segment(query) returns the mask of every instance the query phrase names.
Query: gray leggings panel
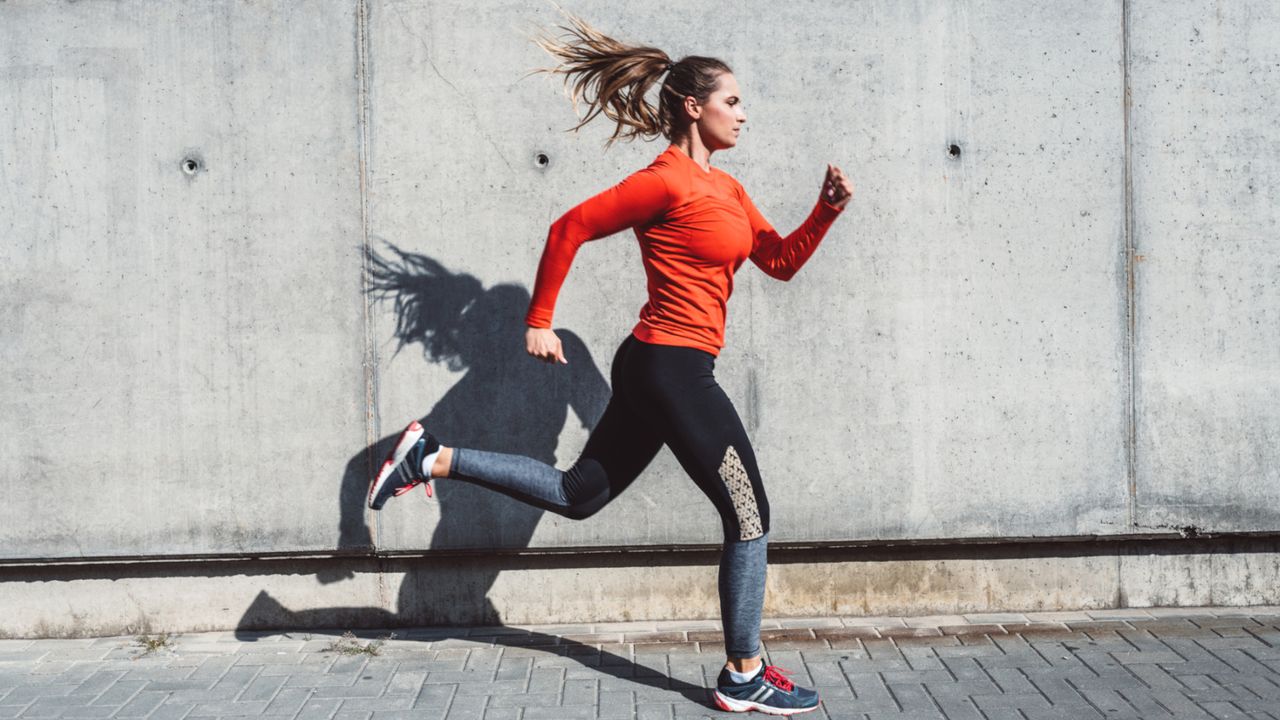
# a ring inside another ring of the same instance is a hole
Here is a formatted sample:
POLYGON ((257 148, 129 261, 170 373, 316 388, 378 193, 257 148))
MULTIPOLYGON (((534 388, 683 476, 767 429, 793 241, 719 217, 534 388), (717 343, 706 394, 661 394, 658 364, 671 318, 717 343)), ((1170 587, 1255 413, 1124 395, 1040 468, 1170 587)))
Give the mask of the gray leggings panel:
POLYGON ((565 511, 571 507, 563 482, 564 472, 537 460, 518 455, 462 448, 454 449, 450 476, 484 486, 546 510, 565 511))
POLYGON ((760 653, 760 627, 765 593, 767 565, 767 533, 750 541, 726 541, 723 546, 718 579, 722 621, 724 629, 726 654, 734 658, 751 658, 760 653))

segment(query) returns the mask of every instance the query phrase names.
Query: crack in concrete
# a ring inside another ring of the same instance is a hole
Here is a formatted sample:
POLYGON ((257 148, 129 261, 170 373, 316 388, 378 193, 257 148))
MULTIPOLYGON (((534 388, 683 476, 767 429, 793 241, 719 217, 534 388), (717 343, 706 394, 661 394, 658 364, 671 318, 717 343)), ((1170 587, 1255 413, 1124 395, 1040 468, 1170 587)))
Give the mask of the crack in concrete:
POLYGON ((426 54, 426 61, 436 75, 452 90, 461 98, 466 109, 474 121, 474 125, 484 139, 492 148, 509 170, 514 169, 501 150, 489 134, 485 132, 481 123, 480 115, 468 95, 462 91, 443 74, 434 62, 431 56, 431 49, 421 35, 413 30, 398 7, 396 7, 396 15, 405 31, 419 43, 426 54))

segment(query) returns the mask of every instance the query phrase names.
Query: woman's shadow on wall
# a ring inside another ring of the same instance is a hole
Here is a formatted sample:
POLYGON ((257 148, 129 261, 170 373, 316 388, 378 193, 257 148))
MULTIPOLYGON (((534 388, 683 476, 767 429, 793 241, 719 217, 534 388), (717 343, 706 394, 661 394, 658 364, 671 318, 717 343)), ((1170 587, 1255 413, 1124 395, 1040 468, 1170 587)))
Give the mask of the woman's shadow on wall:
MULTIPOLYGON (((588 431, 595 427, 610 397, 610 388, 581 339, 570 331, 558 330, 569 365, 550 365, 530 357, 524 352, 525 314, 531 297, 524 287, 506 283, 486 288, 475 276, 451 272, 435 259, 387 245, 387 254, 366 250, 369 295, 394 307, 396 349, 393 357, 410 348, 419 348, 427 360, 463 374, 419 421, 445 445, 521 454, 554 466, 559 436, 571 410, 588 431)), ((340 618, 365 627, 396 627, 443 624, 499 624, 502 618, 487 596, 501 569, 478 562, 467 569, 467 585, 476 604, 448 613, 443 603, 434 602, 420 563, 407 563, 395 613, 378 608, 336 608, 290 611, 260 595, 239 622, 240 629, 309 625, 326 617, 340 618)), ((544 511, 461 481, 437 480, 431 483, 440 515, 428 545, 429 549, 455 550, 527 547, 544 511)), ((352 456, 346 465, 339 492, 340 515, 337 548, 359 556, 386 544, 375 539, 367 521, 366 499, 371 473, 384 461, 407 419, 389 422, 396 431, 352 456)), ((423 522, 427 522, 426 494, 420 489, 388 504, 421 504, 423 522)), ((340 582, 354 576, 344 569, 318 572, 320 583, 340 582)), ((431 388, 384 387, 381 391, 436 396, 431 388)), ((403 527, 387 534, 405 536, 403 527)))

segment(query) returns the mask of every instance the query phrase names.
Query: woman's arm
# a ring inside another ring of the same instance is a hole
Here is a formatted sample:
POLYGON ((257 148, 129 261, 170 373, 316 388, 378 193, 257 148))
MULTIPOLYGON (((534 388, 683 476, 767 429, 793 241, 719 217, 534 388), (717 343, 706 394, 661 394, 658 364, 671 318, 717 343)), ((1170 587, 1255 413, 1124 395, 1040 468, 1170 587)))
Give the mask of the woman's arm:
POLYGON ((557 296, 579 247, 585 242, 608 236, 628 228, 654 221, 669 207, 670 195, 661 175, 654 169, 646 168, 632 174, 621 182, 572 208, 551 225, 538 268, 530 306, 526 316, 526 324, 533 328, 550 328, 557 296))
POLYGON ((740 200, 747 214, 753 233, 753 249, 749 258, 769 276, 786 281, 792 278, 814 252, 828 229, 847 204, 852 195, 852 186, 838 169, 829 166, 819 200, 801 226, 785 237, 780 236, 756 208, 743 188, 739 185, 740 200))

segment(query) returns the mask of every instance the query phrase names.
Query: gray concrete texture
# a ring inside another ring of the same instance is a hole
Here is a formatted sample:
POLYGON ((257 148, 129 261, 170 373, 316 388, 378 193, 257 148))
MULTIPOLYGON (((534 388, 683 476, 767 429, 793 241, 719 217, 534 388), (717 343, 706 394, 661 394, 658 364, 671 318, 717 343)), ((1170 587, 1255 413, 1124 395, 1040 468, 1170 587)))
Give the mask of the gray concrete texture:
MULTIPOLYGON (((716 514, 666 453, 623 498, 591 520, 574 523, 471 488, 439 482, 437 502, 410 495, 374 518, 360 504, 370 461, 408 420, 422 417, 447 443, 516 451, 568 466, 607 399, 608 362, 645 298, 637 247, 626 234, 589 245, 580 252, 556 310, 571 365, 547 368, 522 355, 521 319, 548 224, 566 209, 648 163, 666 143, 620 145, 603 153, 604 122, 567 135, 575 119, 554 78, 520 76, 548 60, 524 35, 559 19, 549 4, 366 1, 308 3, 0 3, 0 9, 0 376, 0 557, 22 559, 317 550, 635 546, 717 542, 716 514), (364 291, 365 248, 387 257, 382 298, 364 291)), ((1279 530, 1280 246, 1276 246, 1277 5, 1267 2, 920 2, 908 3, 705 3, 698 6, 581 2, 569 7, 619 38, 728 60, 743 87, 749 120, 739 148, 716 156, 783 233, 811 208, 827 161, 846 168, 858 192, 809 265, 788 285, 746 267, 739 273, 718 375, 749 426, 770 494, 776 541, 1108 536, 1193 526, 1206 531, 1279 530)))

